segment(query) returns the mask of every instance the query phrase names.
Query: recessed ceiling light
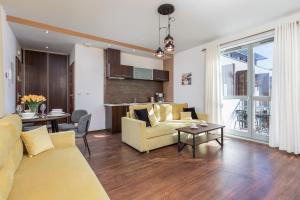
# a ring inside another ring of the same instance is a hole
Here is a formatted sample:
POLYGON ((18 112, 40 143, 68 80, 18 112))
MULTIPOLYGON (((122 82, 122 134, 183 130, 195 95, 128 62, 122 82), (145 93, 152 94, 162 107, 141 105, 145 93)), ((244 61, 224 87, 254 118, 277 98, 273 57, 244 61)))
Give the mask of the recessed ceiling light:
POLYGON ((135 52, 137 50, 134 49, 131 51, 135 52))
POLYGON ((47 46, 44 48, 48 49, 50 47, 47 46))
POLYGON ((91 43, 87 42, 85 42, 84 45, 88 47, 91 47, 93 45, 91 43))
POLYGON ((47 34, 50 32, 47 30, 44 32, 47 34))

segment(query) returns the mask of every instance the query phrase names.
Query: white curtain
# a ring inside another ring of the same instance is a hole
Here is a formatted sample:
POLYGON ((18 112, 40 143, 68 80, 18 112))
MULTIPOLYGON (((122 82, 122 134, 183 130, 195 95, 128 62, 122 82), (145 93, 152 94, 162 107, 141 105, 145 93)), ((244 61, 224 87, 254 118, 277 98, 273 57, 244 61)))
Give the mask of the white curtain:
POLYGON ((222 100, 221 79, 220 54, 220 49, 218 44, 212 43, 207 46, 206 55, 206 59, 205 92, 205 111, 207 115, 208 113, 208 118, 209 122, 220 124, 222 123, 221 110, 222 100))
POLYGON ((270 127, 269 145, 272 147, 279 147, 279 149, 291 153, 300 154, 300 88, 299 90, 300 82, 300 69, 299 60, 300 54, 299 47, 300 37, 299 24, 296 21, 278 26, 275 30, 274 57, 273 77, 272 84, 271 122, 270 127))

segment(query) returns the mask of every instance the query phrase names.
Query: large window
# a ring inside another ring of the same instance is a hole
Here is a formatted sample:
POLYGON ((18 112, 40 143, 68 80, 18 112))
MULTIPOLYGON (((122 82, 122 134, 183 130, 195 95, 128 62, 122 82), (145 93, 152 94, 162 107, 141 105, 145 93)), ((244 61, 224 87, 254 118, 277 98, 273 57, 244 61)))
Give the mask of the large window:
POLYGON ((266 141, 268 140, 270 115, 270 103, 271 99, 272 77, 273 55, 273 39, 270 39, 262 41, 225 50, 221 53, 221 58, 223 81, 223 107, 222 111, 224 122, 230 133, 245 137, 266 141))

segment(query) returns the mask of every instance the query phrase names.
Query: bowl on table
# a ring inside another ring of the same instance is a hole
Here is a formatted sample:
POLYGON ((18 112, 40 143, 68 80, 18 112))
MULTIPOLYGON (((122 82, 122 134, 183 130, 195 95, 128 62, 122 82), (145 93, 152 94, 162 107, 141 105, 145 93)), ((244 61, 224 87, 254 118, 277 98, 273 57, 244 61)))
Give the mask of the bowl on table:
POLYGON ((22 113, 21 114, 23 119, 30 119, 36 116, 34 115, 37 113, 33 112, 24 112, 22 113))

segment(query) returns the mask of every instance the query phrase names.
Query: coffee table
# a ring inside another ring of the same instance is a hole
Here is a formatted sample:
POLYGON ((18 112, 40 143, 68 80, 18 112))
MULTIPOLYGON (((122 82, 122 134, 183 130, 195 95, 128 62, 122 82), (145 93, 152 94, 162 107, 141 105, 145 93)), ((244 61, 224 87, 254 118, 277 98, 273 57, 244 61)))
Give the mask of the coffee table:
POLYGON ((193 158, 195 158, 195 146, 198 145, 209 142, 209 141, 216 140, 222 147, 223 145, 223 130, 225 127, 224 125, 220 125, 208 123, 208 126, 206 127, 198 125, 196 126, 199 128, 195 129, 191 129, 190 126, 185 127, 176 129, 178 132, 178 152, 182 151, 183 148, 187 145, 188 145, 192 146, 193 152, 193 158), (181 132, 188 133, 186 134, 191 134, 193 137, 184 141, 182 141, 180 140, 180 136, 181 132), (209 131, 217 130, 220 129, 221 129, 221 134, 209 133, 209 131), (218 140, 221 139, 221 141, 218 140))

